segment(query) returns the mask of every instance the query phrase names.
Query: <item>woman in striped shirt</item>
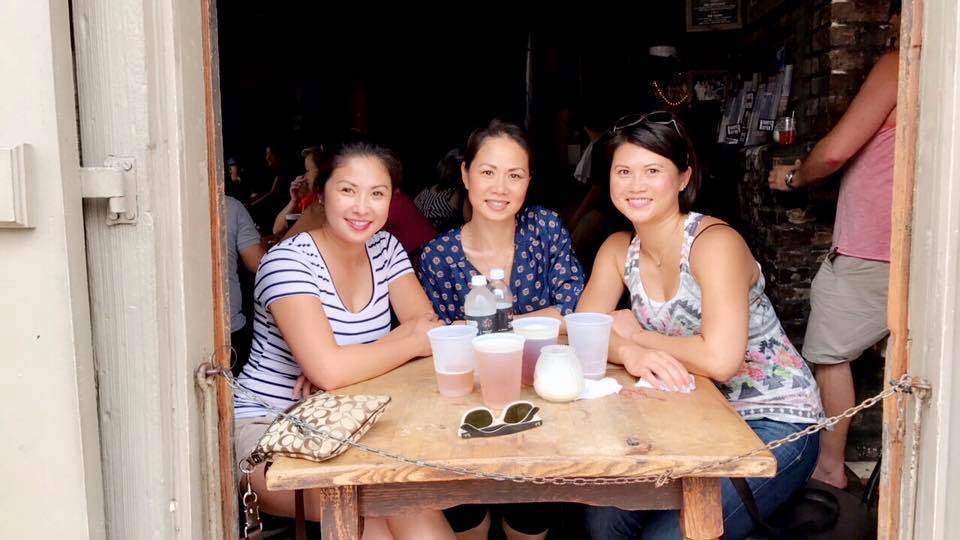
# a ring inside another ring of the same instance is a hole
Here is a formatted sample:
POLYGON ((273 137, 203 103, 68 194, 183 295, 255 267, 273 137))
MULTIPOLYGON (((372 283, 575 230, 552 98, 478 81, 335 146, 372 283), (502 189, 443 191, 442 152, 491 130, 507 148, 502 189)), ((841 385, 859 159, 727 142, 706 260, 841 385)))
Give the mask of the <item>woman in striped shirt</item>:
MULTIPOLYGON (((380 230, 386 221, 392 190, 400 175, 400 164, 388 150, 368 143, 354 141, 333 152, 330 176, 318 179, 317 188, 323 191, 325 226, 298 234, 277 244, 261 261, 255 288, 254 340, 249 359, 238 383, 277 409, 285 409, 316 388, 331 390, 376 377, 418 357, 431 354, 426 331, 440 325, 411 268, 407 254, 394 236, 380 230), (401 324, 391 331, 390 311, 391 305, 401 324)), ((364 538, 454 538, 440 511, 424 511, 378 519, 366 519, 364 538)), ((238 395, 235 400, 235 447, 238 457, 247 456, 276 416, 258 402, 238 395)), ((267 492, 262 464, 253 475, 253 489, 258 493, 263 510, 272 514, 293 516, 293 492, 267 492)), ((319 505, 311 504, 309 492, 305 506, 308 519, 319 520, 319 505)))

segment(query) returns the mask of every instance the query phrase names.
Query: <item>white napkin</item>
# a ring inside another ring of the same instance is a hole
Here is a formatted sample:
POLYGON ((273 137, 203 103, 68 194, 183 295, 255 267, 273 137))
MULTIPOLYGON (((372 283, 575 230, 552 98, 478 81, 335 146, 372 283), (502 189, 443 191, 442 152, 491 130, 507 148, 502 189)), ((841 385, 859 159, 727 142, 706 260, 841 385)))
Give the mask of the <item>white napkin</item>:
POLYGON ((584 390, 577 399, 595 399, 614 394, 619 393, 623 386, 610 376, 599 380, 584 378, 584 390))
MULTIPOLYGON (((639 378, 634 387, 640 388, 656 390, 660 390, 661 389, 656 387, 645 379, 643 378, 639 378)), ((688 393, 693 391, 696 387, 695 381, 677 391, 683 393, 688 393)), ((673 391, 671 390, 662 390, 665 391, 673 391)))

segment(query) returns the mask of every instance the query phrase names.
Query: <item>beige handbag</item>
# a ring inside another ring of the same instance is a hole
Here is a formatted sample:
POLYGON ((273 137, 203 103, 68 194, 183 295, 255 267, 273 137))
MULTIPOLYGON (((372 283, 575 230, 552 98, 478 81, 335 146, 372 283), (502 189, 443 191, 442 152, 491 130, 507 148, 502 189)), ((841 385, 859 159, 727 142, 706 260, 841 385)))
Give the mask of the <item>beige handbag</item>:
MULTIPOLYGON (((278 416, 260 439, 251 454, 240 462, 240 469, 244 477, 241 484, 245 489, 242 498, 245 521, 243 538, 258 540, 262 539, 262 526, 259 515, 258 498, 250 483, 250 475, 258 464, 274 460, 275 456, 286 456, 320 462, 333 458, 347 450, 349 446, 345 441, 356 442, 366 433, 383 413, 391 397, 379 395, 337 395, 326 393, 318 393, 294 405, 282 416, 278 416), (300 421, 320 433, 303 433, 299 425, 300 421), (327 433, 331 438, 321 436, 327 433)), ((302 492, 297 490, 295 500, 296 528, 296 539, 305 538, 304 507, 302 492)))
POLYGON ((364 435, 382 414, 390 400, 390 396, 374 395, 337 395, 326 393, 318 393, 291 407, 286 413, 321 433, 328 434, 333 438, 325 438, 315 433, 305 433, 287 416, 278 416, 260 439, 249 459, 255 465, 265 461, 272 461, 275 456, 286 456, 320 462, 333 458, 347 450, 349 445, 342 441, 356 442, 364 435))

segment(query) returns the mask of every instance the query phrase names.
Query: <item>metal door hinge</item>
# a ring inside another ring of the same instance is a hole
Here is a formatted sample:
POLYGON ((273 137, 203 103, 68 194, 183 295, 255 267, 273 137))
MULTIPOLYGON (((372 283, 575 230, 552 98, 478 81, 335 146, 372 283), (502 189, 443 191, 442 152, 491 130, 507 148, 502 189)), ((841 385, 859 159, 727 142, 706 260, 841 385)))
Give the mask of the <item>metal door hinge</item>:
POLYGON ((107 219, 107 225, 135 223, 137 218, 137 205, 135 162, 134 157, 122 156, 108 156, 103 167, 80 167, 80 176, 82 199, 107 199, 109 207, 107 219))

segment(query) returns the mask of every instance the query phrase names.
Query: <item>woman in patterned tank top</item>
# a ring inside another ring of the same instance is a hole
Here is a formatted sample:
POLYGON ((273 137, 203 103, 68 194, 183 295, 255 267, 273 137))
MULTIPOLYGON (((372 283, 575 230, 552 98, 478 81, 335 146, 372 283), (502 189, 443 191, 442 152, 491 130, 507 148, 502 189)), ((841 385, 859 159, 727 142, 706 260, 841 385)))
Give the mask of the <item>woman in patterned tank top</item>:
MULTIPOLYGON (((607 153, 610 169, 610 191, 613 204, 633 225, 633 234, 616 233, 600 249, 590 279, 577 307, 578 311, 613 312, 625 288, 631 297, 631 311, 617 312, 609 353, 610 361, 621 364, 633 375, 644 378, 662 390, 679 390, 693 382, 692 373, 710 378, 764 443, 800 431, 823 416, 816 386, 810 371, 785 334, 764 291, 764 279, 757 263, 740 235, 720 220, 691 211, 700 182, 695 152, 682 124, 666 111, 621 118, 608 135, 607 153)), ((762 515, 770 515, 807 481, 818 456, 818 436, 811 436, 773 450, 778 466, 776 478, 748 480, 762 515)), ((680 538, 678 511, 634 512, 611 508, 591 508, 588 514, 588 527, 594 538, 634 537, 642 529, 644 538, 680 538)), ((730 480, 722 481, 725 538, 743 538, 754 525, 730 480)), ((722 432, 703 436, 723 437, 722 432)))

